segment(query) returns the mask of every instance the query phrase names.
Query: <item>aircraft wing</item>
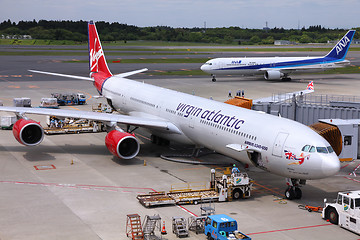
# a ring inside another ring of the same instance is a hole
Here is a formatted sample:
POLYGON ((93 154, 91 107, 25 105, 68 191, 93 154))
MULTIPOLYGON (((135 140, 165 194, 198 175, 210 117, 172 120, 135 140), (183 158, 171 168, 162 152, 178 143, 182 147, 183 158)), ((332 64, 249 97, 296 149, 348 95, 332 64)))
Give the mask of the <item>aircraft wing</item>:
POLYGON ((307 88, 301 91, 292 92, 290 93, 286 93, 274 95, 270 97, 262 98, 253 100, 254 103, 276 103, 285 101, 294 97, 295 94, 295 98, 296 97, 314 92, 314 88, 313 81, 310 81, 308 85, 307 84, 307 88))
POLYGON ((101 113, 97 112, 81 111, 70 110, 58 109, 36 108, 20 107, 10 107, 0 106, 0 111, 12 112, 20 115, 29 114, 47 115, 73 118, 86 119, 104 122, 125 124, 135 126, 147 128, 152 128, 169 132, 174 133, 180 133, 180 130, 174 125, 170 122, 160 119, 142 118, 124 115, 119 114, 101 113))

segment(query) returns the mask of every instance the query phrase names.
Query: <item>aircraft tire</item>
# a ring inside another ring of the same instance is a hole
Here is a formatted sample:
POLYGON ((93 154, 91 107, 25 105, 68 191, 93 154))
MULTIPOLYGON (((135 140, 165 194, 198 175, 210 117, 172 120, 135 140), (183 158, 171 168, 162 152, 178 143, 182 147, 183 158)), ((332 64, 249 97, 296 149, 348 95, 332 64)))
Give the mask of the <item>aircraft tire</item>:
POLYGON ((330 208, 328 211, 327 215, 329 220, 332 224, 338 225, 338 215, 337 211, 333 208, 330 208))
POLYGON ((301 199, 302 197, 302 192, 300 188, 296 187, 295 187, 294 191, 295 195, 295 199, 301 199))
POLYGON ((295 199, 295 192, 293 188, 294 187, 288 187, 285 192, 285 195, 286 199, 291 200, 295 199))
POLYGON ((233 199, 236 200, 242 198, 242 194, 243 195, 241 190, 237 189, 234 190, 232 196, 233 194, 233 199))

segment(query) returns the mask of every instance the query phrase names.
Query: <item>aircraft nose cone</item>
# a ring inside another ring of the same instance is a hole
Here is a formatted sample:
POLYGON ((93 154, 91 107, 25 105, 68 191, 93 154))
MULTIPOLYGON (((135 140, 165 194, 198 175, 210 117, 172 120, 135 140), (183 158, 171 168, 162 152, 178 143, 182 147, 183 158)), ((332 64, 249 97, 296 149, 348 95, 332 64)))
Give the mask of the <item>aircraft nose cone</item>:
POLYGON ((338 157, 334 154, 331 156, 327 156, 322 159, 322 171, 324 175, 328 176, 332 176, 338 173, 340 169, 340 161, 338 157))
POLYGON ((203 65, 199 68, 203 71, 207 70, 206 69, 206 65, 205 64, 203 65))

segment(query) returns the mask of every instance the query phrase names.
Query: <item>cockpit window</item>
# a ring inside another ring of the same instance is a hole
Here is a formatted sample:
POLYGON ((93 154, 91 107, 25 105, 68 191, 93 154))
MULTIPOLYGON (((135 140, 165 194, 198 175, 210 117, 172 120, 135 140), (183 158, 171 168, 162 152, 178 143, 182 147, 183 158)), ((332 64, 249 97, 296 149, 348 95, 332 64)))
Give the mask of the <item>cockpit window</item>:
POLYGON ((326 147, 316 147, 317 152, 320 153, 328 153, 328 151, 326 147))
POLYGON ((315 152, 315 147, 313 146, 312 145, 309 152, 315 152))
POLYGON ((307 152, 309 151, 310 147, 310 145, 305 145, 302 149, 302 151, 307 152))
POLYGON ((330 146, 327 147, 329 153, 330 153, 334 152, 333 148, 330 146))

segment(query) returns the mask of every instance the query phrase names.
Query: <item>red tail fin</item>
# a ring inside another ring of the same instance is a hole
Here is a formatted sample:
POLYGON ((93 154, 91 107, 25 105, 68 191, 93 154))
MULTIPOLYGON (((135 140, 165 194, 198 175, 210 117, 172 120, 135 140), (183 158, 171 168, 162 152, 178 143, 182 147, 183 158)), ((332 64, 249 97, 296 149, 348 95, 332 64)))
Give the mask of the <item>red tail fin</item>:
POLYGON ((100 94, 102 90, 102 87, 106 79, 112 76, 112 75, 107 65, 103 50, 101 44, 95 25, 92 21, 88 23, 88 33, 89 55, 89 64, 91 77, 95 79, 94 84, 100 94))

